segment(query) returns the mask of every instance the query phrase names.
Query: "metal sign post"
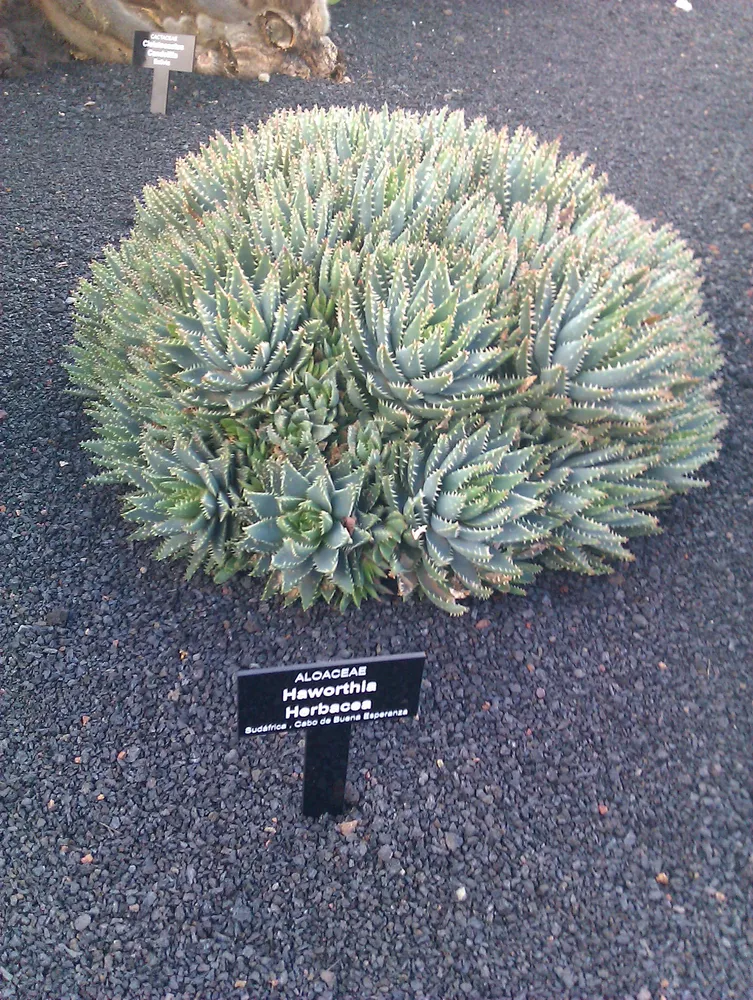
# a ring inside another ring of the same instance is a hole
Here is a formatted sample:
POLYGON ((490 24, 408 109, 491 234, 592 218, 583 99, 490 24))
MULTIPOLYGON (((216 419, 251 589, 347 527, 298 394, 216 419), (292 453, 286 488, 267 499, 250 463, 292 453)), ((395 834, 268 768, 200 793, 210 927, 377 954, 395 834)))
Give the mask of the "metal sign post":
POLYGON ((161 66, 154 69, 153 76, 151 98, 151 105, 150 109, 152 114, 166 114, 167 110, 167 105, 169 81, 169 69, 161 66))
POLYGON ((305 816, 316 817, 326 813, 337 815, 344 813, 344 800, 350 741, 351 723, 317 727, 306 732, 305 743, 303 801, 303 812, 305 816))

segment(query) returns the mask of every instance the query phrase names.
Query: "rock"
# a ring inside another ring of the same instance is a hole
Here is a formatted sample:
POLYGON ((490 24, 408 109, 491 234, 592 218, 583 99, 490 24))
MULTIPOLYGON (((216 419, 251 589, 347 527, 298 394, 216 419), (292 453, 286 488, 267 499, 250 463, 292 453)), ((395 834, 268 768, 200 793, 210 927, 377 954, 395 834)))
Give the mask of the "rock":
POLYGON ((445 834, 445 842, 448 849, 453 852, 458 850, 462 846, 463 840, 458 834, 450 831, 445 834))
POLYGON ((232 916, 235 921, 241 924, 250 923, 253 917, 251 910, 248 906, 240 904, 235 906, 232 911, 232 916))
POLYGON ((464 902, 467 898, 467 891, 465 887, 461 885, 455 889, 455 897, 458 902, 464 902))
POLYGON ((636 996, 636 1000, 652 1000, 652 995, 649 989, 644 986, 638 992, 636 996))
POLYGON ((45 616, 45 622, 49 625, 64 625, 67 623, 69 616, 69 611, 62 607, 56 607, 49 611, 45 616))
POLYGON ((388 845, 382 845, 379 849, 377 853, 379 860, 385 863, 391 859, 394 853, 392 848, 388 845))
MULTIPOLYGON (((199 0, 186 6, 178 31, 198 36, 194 66, 196 73, 231 76, 268 82, 272 73, 283 73, 308 79, 313 75, 341 80, 344 75, 344 61, 328 34, 330 17, 321 15, 322 0, 298 0, 282 4, 283 15, 278 15, 274 8, 257 17, 237 17, 245 5, 215 0, 199 0)), ((171 0, 152 0, 145 6, 138 0, 88 0, 84 6, 77 0, 61 0, 46 7, 20 0, 18 6, 32 9, 13 29, 0 28, 0 75, 14 74, 47 61, 50 55, 65 58, 65 49, 58 56, 59 44, 43 40, 52 26, 66 38, 68 49, 102 62, 121 62, 130 54, 130 44, 124 47, 118 27, 125 32, 125 25, 159 31, 175 31, 174 19, 175 7, 171 0), (49 28, 45 23, 45 12, 50 18, 49 28)), ((9 0, 1 0, 0 7, 5 21, 9 0)))
POLYGON ((320 978, 325 982, 328 987, 332 988, 335 982, 336 978, 335 973, 330 970, 322 970, 320 973, 320 978))
POLYGON ((88 928, 93 920, 88 913, 84 913, 75 918, 74 925, 75 929, 80 932, 88 928))
POLYGON ((12 68, 18 57, 19 49, 14 37, 9 30, 0 27, 0 73, 4 73, 12 68))
POLYGON ((556 975, 560 978, 564 985, 569 989, 573 988, 575 985, 575 978, 571 970, 565 967, 556 966, 554 970, 556 975))

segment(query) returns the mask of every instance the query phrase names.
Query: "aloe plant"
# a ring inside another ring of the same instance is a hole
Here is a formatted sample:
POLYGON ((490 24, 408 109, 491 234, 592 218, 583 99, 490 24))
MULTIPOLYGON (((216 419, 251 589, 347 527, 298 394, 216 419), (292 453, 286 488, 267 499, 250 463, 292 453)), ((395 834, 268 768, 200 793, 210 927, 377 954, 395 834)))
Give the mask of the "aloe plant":
POLYGON ((177 163, 176 178, 145 189, 132 235, 97 264, 76 295, 76 335, 68 371, 94 422, 95 438, 86 444, 101 467, 99 481, 126 483, 125 511, 141 538, 161 539, 157 555, 188 557, 189 574, 203 566, 220 581, 240 571, 267 578, 267 590, 310 605, 319 598, 346 604, 385 593, 422 594, 453 615, 464 611, 464 598, 522 590, 542 567, 600 574, 630 556, 629 538, 659 530, 657 513, 673 495, 703 485, 697 470, 717 456, 723 419, 715 395, 721 352, 702 305, 698 267, 688 247, 669 227, 655 228, 610 194, 582 158, 566 157, 522 128, 511 135, 443 111, 421 116, 362 108, 280 112, 256 130, 216 139, 177 163))

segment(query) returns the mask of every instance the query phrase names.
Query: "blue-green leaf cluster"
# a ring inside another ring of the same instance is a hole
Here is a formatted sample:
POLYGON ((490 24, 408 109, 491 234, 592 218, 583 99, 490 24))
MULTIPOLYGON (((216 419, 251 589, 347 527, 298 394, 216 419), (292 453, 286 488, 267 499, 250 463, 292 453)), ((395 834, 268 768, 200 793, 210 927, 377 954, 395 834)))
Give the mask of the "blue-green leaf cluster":
POLYGON ((159 539, 158 557, 187 557, 189 574, 202 567, 221 581, 241 571, 266 578, 268 591, 310 606, 317 598, 348 604, 389 592, 424 595, 452 614, 463 613, 465 597, 521 591, 543 566, 601 574, 616 560, 630 559, 629 538, 659 530, 656 511, 674 495, 703 484, 696 472, 717 455, 723 420, 714 393, 722 355, 701 303, 698 266, 686 244, 667 226, 656 228, 612 196, 590 166, 521 129, 511 134, 445 111, 422 115, 359 108, 281 112, 254 131, 215 139, 177 164, 175 178, 144 189, 132 235, 94 264, 76 296, 76 332, 68 371, 94 422, 95 438, 86 444, 101 468, 98 480, 126 484, 125 516, 137 524, 137 537, 159 539))

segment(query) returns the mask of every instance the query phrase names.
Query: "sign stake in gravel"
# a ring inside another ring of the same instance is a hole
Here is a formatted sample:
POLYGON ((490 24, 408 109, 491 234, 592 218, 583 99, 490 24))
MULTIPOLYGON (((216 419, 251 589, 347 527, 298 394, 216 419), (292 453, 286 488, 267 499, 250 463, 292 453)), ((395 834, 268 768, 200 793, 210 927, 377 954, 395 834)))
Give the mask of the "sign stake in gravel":
POLYGON ((425 652, 240 671, 238 675, 238 734, 242 736, 291 731, 305 732, 303 814, 314 818, 328 812, 335 815, 343 813, 351 724, 417 715, 425 652))
POLYGON ((170 70, 189 72, 193 70, 195 42, 195 36, 191 35, 136 31, 134 37, 132 62, 135 66, 153 70, 153 76, 151 100, 151 112, 155 114, 166 114, 170 70))

